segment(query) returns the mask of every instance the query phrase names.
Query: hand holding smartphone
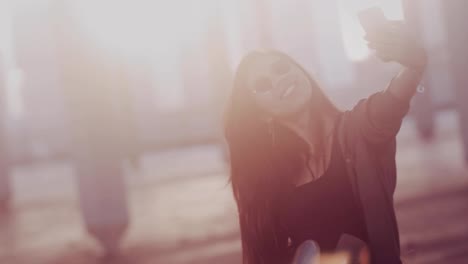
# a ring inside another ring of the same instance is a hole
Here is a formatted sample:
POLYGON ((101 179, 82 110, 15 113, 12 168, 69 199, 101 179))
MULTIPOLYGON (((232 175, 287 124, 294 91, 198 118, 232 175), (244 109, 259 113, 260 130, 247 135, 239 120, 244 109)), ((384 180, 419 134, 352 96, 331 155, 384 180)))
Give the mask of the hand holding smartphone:
POLYGON ((360 11, 358 14, 359 21, 366 33, 365 39, 367 40, 369 48, 370 48, 376 51, 376 56, 385 62, 395 61, 407 67, 415 69, 423 69, 427 62, 427 56, 423 47, 422 42, 416 35, 409 31, 409 29, 404 21, 391 21, 386 18, 382 10, 377 7, 373 7, 360 11))

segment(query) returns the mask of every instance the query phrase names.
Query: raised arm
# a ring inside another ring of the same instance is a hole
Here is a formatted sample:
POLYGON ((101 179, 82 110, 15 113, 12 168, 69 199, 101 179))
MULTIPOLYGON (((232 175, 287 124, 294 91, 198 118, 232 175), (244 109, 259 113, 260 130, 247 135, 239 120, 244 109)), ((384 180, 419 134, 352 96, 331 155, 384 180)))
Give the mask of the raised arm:
POLYGON ((394 138, 398 132, 403 118, 409 110, 409 104, 419 85, 427 62, 427 56, 421 44, 407 32, 405 25, 400 22, 391 22, 387 30, 371 36, 366 36, 370 48, 375 49, 376 55, 384 61, 395 61, 399 63, 403 66, 402 70, 392 80, 385 90, 372 95, 368 98, 360 101, 352 111, 357 121, 361 131, 368 140, 374 143, 386 142, 394 138))
POLYGON ((366 35, 365 39, 368 41, 368 46, 376 51, 376 55, 384 61, 395 61, 399 63, 404 67, 394 79, 387 90, 401 100, 409 102, 414 94, 422 78, 423 73, 427 63, 427 56, 421 42, 411 33, 403 22, 399 21, 388 22, 388 26, 379 31, 366 35))

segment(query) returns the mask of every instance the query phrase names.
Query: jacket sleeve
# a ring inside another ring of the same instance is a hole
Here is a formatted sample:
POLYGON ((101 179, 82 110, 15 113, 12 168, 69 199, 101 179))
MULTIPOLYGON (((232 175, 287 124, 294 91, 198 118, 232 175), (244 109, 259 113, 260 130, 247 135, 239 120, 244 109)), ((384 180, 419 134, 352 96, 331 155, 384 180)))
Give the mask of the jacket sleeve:
POLYGON ((359 101, 358 103, 350 112, 353 121, 353 125, 358 127, 359 132, 369 143, 374 144, 386 143, 394 139, 399 131, 404 117, 407 113, 409 109, 409 102, 403 101, 396 97, 388 91, 382 91, 373 94, 367 98, 359 101))

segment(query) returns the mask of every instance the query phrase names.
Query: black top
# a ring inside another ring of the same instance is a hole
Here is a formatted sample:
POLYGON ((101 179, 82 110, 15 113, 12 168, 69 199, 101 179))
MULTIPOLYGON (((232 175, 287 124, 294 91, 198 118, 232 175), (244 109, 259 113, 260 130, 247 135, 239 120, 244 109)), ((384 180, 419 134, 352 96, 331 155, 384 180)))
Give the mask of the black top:
POLYGON ((294 191, 286 195, 282 198, 280 203, 279 218, 281 224, 288 234, 294 248, 306 240, 313 240, 319 244, 321 251, 334 251, 342 234, 345 233, 352 235, 368 243, 367 234, 362 212, 352 188, 346 169, 346 165, 337 140, 336 130, 335 132, 333 146, 329 167, 326 171, 319 179, 302 185, 295 188, 294 191))

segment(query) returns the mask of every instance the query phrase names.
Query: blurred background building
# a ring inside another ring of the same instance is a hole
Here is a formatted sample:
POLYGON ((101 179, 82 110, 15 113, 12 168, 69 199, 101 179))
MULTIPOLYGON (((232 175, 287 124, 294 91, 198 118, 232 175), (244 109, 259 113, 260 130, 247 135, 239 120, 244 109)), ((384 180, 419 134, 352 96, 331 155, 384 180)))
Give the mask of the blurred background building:
MULTIPOLYGON (((116 57, 125 61, 132 89, 128 96, 143 148, 169 147, 186 143, 206 142, 216 138, 220 109, 229 91, 229 84, 223 84, 221 79, 230 80, 241 56, 250 49, 260 47, 275 48, 286 51, 299 61, 318 78, 328 92, 345 108, 370 91, 380 90, 398 68, 394 65, 384 65, 371 56, 361 38, 363 34, 355 17, 356 11, 380 2, 390 19, 403 19, 403 10, 400 1, 296 1, 291 2, 277 1, 204 1, 200 4, 181 1, 161 5, 139 1, 133 4, 119 1, 111 5, 102 3, 70 4, 77 12, 76 19, 86 37, 96 45, 114 52, 116 57), (382 74, 382 78, 368 78, 376 74, 382 74), (148 11, 154 8, 154 15, 148 11)), ((5 65, 9 111, 10 137, 14 138, 11 145, 16 160, 63 156, 67 151, 67 125, 57 48, 54 38, 51 6, 54 1, 33 1, 21 0, 5 4, 2 40, 5 65)), ((419 31, 431 55, 431 61, 425 83, 430 83, 434 90, 433 100, 438 107, 448 107, 454 99, 454 72, 450 71, 447 33, 440 2, 431 0, 417 6, 419 31)))
POLYGON ((208 263, 239 263, 239 242, 235 209, 229 189, 221 126, 223 108, 229 93, 236 66, 247 51, 257 48, 275 48, 286 52, 296 59, 319 80, 327 94, 343 109, 352 107, 358 100, 384 88, 399 69, 399 65, 381 63, 367 48, 356 15, 359 10, 375 5, 382 7, 389 19, 406 19, 414 31, 424 42, 430 58, 423 84, 425 91, 414 98, 412 110, 400 133, 399 167, 401 171, 398 193, 398 209, 404 249, 407 258, 418 263, 439 263, 448 255, 453 263, 465 263, 468 258, 468 228, 454 222, 445 234, 429 233, 454 215, 462 219, 468 215, 459 213, 466 207, 468 180, 464 164, 468 149, 467 55, 466 0, 421 0, 409 1, 379 0, 271 0, 136 1, 124 0, 105 1, 41 0, 1 0, 0 6, 0 200, 5 209, 0 222, 0 263, 57 263, 73 263, 65 260, 72 259, 78 263, 97 263, 101 252, 85 230, 97 237, 105 235, 91 228, 90 215, 109 215, 101 226, 106 226, 114 211, 125 237, 121 245, 123 258, 130 263, 208 263), (108 166, 90 165, 93 146, 103 151, 97 157, 109 157, 108 166), (427 223, 426 229, 415 229, 416 223, 428 217, 436 219, 427 223), (426 204, 436 204, 434 211, 424 208, 426 204), (415 207, 423 209, 413 214, 415 207))

